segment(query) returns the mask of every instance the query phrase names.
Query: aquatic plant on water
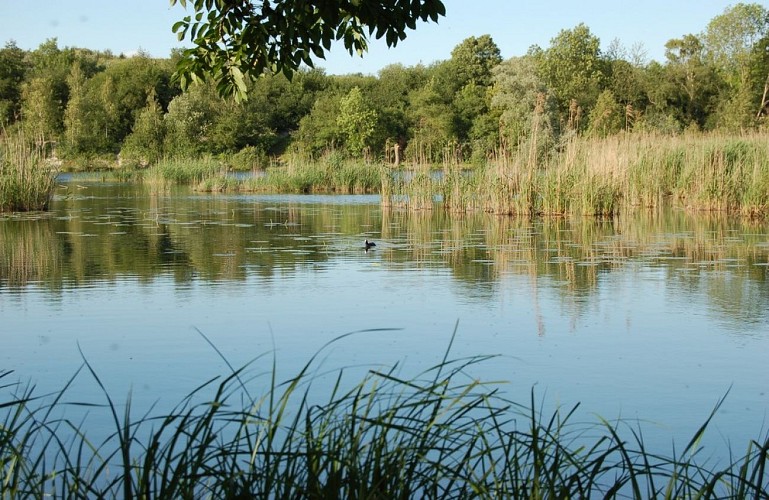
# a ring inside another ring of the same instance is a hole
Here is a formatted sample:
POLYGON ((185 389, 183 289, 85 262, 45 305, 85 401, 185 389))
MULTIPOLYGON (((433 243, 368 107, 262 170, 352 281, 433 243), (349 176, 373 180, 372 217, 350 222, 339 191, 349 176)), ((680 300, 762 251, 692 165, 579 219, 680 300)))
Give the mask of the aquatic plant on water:
POLYGON ((372 369, 357 383, 349 384, 340 370, 322 402, 314 394, 318 352, 296 375, 284 381, 277 380, 275 361, 261 357, 221 378, 205 381, 167 414, 134 416, 129 397, 122 412, 105 388, 91 364, 84 358, 84 369, 101 387, 106 404, 66 403, 67 391, 77 374, 51 399, 34 394, 34 388, 9 381, 11 373, 0 371, 0 387, 5 393, 0 401, 0 495, 4 498, 70 497, 75 498, 425 498, 766 498, 769 492, 765 468, 769 459, 769 439, 750 442, 746 452, 721 468, 697 464, 698 444, 711 418, 696 431, 682 452, 669 458, 645 449, 642 431, 623 421, 586 424, 575 421, 578 407, 545 413, 533 394, 525 404, 505 399, 502 384, 481 382, 468 375, 473 367, 488 357, 449 359, 450 345, 441 361, 415 377, 401 378, 397 365, 387 370, 372 369), (84 423, 69 419, 64 411, 72 405, 107 411, 115 430, 104 442, 90 442, 84 423), (267 362, 269 380, 248 377, 248 367, 267 362), (257 397, 251 393, 260 382, 268 389, 257 397))

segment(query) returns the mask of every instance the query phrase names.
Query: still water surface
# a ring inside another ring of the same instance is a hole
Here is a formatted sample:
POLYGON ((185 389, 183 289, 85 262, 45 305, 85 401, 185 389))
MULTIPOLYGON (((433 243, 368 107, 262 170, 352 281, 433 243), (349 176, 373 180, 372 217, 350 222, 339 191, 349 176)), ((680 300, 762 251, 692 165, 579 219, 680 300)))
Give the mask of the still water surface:
MULTIPOLYGON (((769 412, 769 232, 767 225, 673 210, 620 217, 613 221, 509 218, 486 215, 448 216, 440 211, 411 213, 383 210, 376 196, 282 196, 201 194, 182 189, 157 194, 136 186, 63 179, 48 214, 0 215, 0 369, 13 370, 16 378, 33 381, 41 392, 59 389, 87 358, 117 402, 130 392, 137 415, 154 403, 167 409, 208 378, 227 373, 227 364, 198 332, 202 332, 235 367, 259 358, 249 369, 256 385, 267 382, 273 353, 283 375, 296 374, 307 360, 333 338, 350 331, 392 328, 353 335, 323 350, 318 376, 345 366, 354 380, 368 367, 400 364, 403 375, 415 374, 440 361, 458 321, 453 357, 487 354, 500 355, 472 368, 471 377, 504 382, 505 395, 528 403, 532 387, 547 409, 581 402, 580 420, 595 420, 594 414, 640 422, 647 445, 668 452, 673 439, 680 451, 720 398, 730 391, 710 430, 710 453, 723 458, 726 445, 743 454, 749 439, 762 436, 769 412), (363 238, 376 240, 377 246, 366 253, 363 238)), ((69 401, 104 402, 93 380, 81 372, 69 394, 69 401)))

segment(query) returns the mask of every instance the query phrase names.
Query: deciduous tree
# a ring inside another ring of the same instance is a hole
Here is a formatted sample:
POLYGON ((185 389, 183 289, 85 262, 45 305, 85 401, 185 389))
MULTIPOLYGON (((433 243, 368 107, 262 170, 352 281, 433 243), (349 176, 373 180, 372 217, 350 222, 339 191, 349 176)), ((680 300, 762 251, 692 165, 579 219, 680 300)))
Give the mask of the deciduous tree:
POLYGON ((336 121, 343 136, 349 153, 354 157, 358 157, 362 156, 375 129, 376 125, 377 116, 376 112, 367 105, 359 87, 354 87, 346 96, 341 99, 340 106, 340 111, 336 121))
POLYGON ((725 9, 724 13, 711 19, 703 35, 707 56, 722 74, 729 86, 729 94, 721 97, 718 112, 718 123, 733 129, 752 125, 756 114, 756 108, 763 105, 760 94, 762 85, 767 78, 760 78, 755 82, 754 67, 763 63, 764 59, 755 49, 761 40, 769 35, 769 10, 758 4, 739 3, 725 9))
POLYGON ((538 147, 547 148, 552 145, 555 132, 554 123, 557 119, 557 106, 544 81, 538 76, 536 59, 531 55, 507 59, 495 69, 492 105, 499 113, 499 132, 506 148, 512 150, 525 146, 531 137, 537 135, 538 147))
POLYGON ((14 41, 9 41, 0 52, 0 126, 15 121, 19 116, 21 101, 21 89, 27 70, 24 51, 18 47, 14 41))
MULTIPOLYGON (((705 58, 704 46, 699 37, 689 34, 677 39, 671 39, 665 44, 667 63, 665 67, 667 76, 675 90, 670 94, 671 103, 678 111, 679 120, 686 125, 696 124, 700 128, 704 127, 715 98, 719 90, 719 80, 713 65, 708 63, 705 58)), ((657 86, 661 87, 663 82, 658 82, 657 86)))
POLYGON ((539 70, 549 89, 556 98, 563 116, 562 120, 575 126, 577 116, 589 113, 602 89, 605 75, 600 50, 600 41, 585 24, 580 24, 572 29, 562 30, 551 42, 550 47, 541 53, 539 70))
POLYGON ((162 157, 165 137, 165 124, 162 109, 152 91, 147 99, 147 105, 138 114, 131 133, 126 138, 121 149, 121 159, 135 162, 141 166, 145 166, 154 163, 162 157))
POLYGON ((367 49, 368 37, 384 38, 388 46, 394 46, 406 37, 407 29, 415 29, 417 21, 436 21, 446 13, 442 0, 318 0, 311 2, 303 0, 171 0, 171 4, 190 5, 195 12, 172 26, 181 41, 187 37, 194 46, 184 51, 178 70, 182 86, 186 87, 191 81, 212 78, 220 94, 245 98, 248 78, 260 76, 263 72, 282 73, 289 77, 303 65, 314 66, 313 57, 323 58, 335 41, 340 41, 351 54, 363 54, 367 49))
POLYGON ((63 109, 60 101, 57 97, 57 83, 52 77, 38 76, 25 83, 22 94, 22 115, 27 129, 37 141, 56 141, 63 128, 63 109))

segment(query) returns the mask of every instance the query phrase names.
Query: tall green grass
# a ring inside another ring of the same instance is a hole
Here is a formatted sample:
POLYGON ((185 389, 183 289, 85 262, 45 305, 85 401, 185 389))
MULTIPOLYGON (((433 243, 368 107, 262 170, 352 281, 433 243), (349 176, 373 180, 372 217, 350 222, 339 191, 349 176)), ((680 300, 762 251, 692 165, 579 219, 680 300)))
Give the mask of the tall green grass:
POLYGON ((143 181, 147 184, 158 187, 166 187, 179 184, 184 185, 196 185, 207 179, 223 175, 226 171, 226 167, 214 158, 208 157, 193 159, 171 158, 162 160, 148 169, 144 174, 143 181))
POLYGON ((47 159, 43 148, 32 141, 21 132, 8 133, 4 132, 0 135, 0 212, 7 211, 31 211, 46 210, 50 201, 55 184, 57 170, 52 162, 47 159))
POLYGON ((337 154, 331 154, 318 160, 311 160, 289 155, 284 162, 274 164, 261 171, 254 171, 255 175, 239 178, 229 175, 227 163, 210 158, 192 160, 188 159, 167 159, 150 168, 144 175, 144 182, 156 187, 167 187, 171 185, 189 185, 199 191, 295 193, 366 193, 379 192, 381 185, 380 167, 365 162, 349 160, 337 154))
MULTIPOLYGON (((129 397, 122 411, 86 359, 83 366, 103 390, 104 405, 115 430, 104 442, 90 442, 85 423, 71 420, 62 411, 72 379, 51 400, 34 395, 34 388, 9 382, 9 372, 0 372, 0 387, 7 395, 0 402, 0 497, 11 498, 322 498, 767 498, 769 483, 764 470, 769 459, 769 439, 749 443, 746 452, 721 467, 697 463, 699 444, 710 418, 696 430, 682 452, 668 457, 646 450, 641 430, 624 422, 598 421, 589 425, 576 420, 577 407, 545 412, 533 396, 524 404, 505 399, 500 384, 481 383, 468 375, 486 356, 450 360, 448 349, 440 362, 414 377, 401 378, 397 366, 387 370, 372 370, 358 382, 350 384, 341 370, 322 399, 316 396, 317 354, 295 376, 279 381, 274 360, 259 358, 252 363, 267 363, 269 375, 263 394, 251 396, 258 379, 249 378, 246 366, 204 383, 168 413, 134 415, 129 397)), ((91 412, 100 407, 90 402, 91 412)))
POLYGON ((338 154, 332 153, 318 160, 312 160, 290 154, 283 163, 266 168, 265 175, 246 179, 236 188, 241 191, 254 192, 305 193, 328 193, 357 194, 379 192, 382 184, 380 166, 363 161, 347 159, 338 154))

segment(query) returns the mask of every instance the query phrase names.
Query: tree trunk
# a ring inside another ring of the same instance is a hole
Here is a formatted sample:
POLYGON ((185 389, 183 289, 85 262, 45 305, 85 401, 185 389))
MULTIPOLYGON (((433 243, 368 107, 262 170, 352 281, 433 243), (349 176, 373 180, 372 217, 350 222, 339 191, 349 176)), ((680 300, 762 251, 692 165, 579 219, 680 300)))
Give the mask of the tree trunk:
POLYGON ((756 117, 759 118, 765 113, 768 104, 767 99, 767 94, 769 94, 769 73, 765 84, 760 106, 758 111, 756 117))

